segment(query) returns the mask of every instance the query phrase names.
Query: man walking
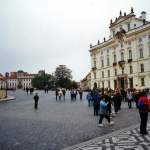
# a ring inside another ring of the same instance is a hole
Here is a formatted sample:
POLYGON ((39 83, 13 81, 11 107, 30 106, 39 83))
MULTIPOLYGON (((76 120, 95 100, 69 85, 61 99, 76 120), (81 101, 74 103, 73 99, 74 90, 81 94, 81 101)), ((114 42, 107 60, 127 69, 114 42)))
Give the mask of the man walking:
POLYGON ((33 99, 35 100, 35 107, 34 105, 35 109, 39 109, 36 107, 38 106, 38 102, 39 98, 38 93, 36 93, 33 99))
POLYGON ((80 98, 80 100, 82 100, 82 96, 83 92, 81 88, 80 88, 79 92, 80 98))

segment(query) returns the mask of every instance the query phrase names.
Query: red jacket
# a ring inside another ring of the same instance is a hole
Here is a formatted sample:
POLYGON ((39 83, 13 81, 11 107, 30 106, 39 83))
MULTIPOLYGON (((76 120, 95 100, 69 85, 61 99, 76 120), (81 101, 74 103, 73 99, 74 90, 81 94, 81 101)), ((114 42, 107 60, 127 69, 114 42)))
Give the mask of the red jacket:
POLYGON ((145 96, 141 96, 139 100, 138 99, 138 104, 140 100, 144 101, 147 106, 148 106, 146 110, 144 111, 139 110, 139 112, 146 112, 144 113, 149 112, 149 99, 145 96))

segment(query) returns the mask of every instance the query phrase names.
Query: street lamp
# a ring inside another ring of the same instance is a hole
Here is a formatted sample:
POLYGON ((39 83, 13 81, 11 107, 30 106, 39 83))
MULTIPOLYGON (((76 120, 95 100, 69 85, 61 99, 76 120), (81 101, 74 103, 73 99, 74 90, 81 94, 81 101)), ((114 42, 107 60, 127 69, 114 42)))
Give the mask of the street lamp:
POLYGON ((9 75, 9 73, 7 72, 5 73, 6 81, 6 99, 7 97, 7 78, 9 75))

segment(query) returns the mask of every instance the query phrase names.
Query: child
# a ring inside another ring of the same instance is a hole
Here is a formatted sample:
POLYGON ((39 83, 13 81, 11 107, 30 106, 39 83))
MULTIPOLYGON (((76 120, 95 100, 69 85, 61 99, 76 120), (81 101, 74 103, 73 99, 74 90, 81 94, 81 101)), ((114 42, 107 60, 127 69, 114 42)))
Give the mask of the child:
POLYGON ((100 106, 100 113, 99 126, 101 126, 102 128, 103 124, 102 126, 102 121, 104 117, 105 117, 111 126, 112 124, 113 126, 114 122, 110 122, 110 118, 107 113, 107 106, 109 103, 108 101, 106 104, 105 99, 105 97, 103 96, 101 97, 100 106))
POLYGON ((86 100, 88 100, 88 105, 90 108, 90 102, 92 99, 91 92, 89 90, 88 93, 86 97, 86 100))

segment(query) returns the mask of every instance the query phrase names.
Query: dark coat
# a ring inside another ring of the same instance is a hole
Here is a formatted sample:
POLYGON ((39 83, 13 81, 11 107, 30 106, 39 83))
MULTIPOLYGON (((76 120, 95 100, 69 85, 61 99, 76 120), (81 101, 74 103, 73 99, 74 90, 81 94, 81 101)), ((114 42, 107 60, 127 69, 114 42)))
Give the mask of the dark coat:
POLYGON ((35 95, 34 98, 35 101, 38 101, 39 100, 39 96, 35 95))

